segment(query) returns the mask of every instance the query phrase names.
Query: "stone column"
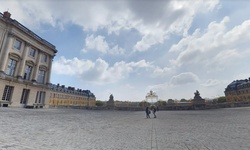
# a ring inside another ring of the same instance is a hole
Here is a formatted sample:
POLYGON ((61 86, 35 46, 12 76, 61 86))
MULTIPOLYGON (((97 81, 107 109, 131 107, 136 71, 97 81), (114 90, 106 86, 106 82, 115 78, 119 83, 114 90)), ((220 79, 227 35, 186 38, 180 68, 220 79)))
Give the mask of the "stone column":
POLYGON ((5 72, 7 63, 8 63, 8 55, 13 43, 13 39, 14 35, 9 33, 6 40, 3 42, 5 42, 2 48, 0 59, 1 60, 0 67, 0 72, 5 72))
POLYGON ((46 78, 46 83, 49 84, 50 82, 51 73, 52 65, 52 58, 49 54, 48 56, 48 66, 46 78))
POLYGON ((36 81, 37 79, 38 72, 40 64, 40 50, 36 51, 38 52, 36 58, 36 62, 34 66, 34 72, 32 78, 32 80, 36 81))
POLYGON ((22 54, 22 57, 18 71, 18 75, 17 73, 18 78, 23 78, 25 67, 27 56, 27 54, 29 50, 29 46, 30 44, 26 42, 25 45, 25 47, 22 54))

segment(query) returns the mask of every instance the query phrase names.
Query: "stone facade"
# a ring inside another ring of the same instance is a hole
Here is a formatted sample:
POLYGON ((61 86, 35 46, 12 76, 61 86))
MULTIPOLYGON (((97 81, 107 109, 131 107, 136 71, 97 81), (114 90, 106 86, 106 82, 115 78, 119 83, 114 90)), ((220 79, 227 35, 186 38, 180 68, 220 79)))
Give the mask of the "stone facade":
POLYGON ((57 51, 55 46, 43 39, 15 20, 9 17, 11 16, 9 12, 4 12, 4 14, 0 13, 0 94, 1 98, 0 102, 0 106, 11 107, 32 107, 39 108, 48 107, 50 92, 49 86, 50 80, 52 61, 57 51))
POLYGON ((89 107, 95 107, 96 105, 96 100, 95 95, 88 90, 76 89, 73 87, 65 87, 64 85, 60 86, 59 84, 57 85, 51 85, 50 91, 49 106, 52 107, 80 107, 78 108, 84 107, 88 108, 89 107))
POLYGON ((250 103, 250 78, 248 79, 246 79, 236 80, 229 84, 226 88, 224 94, 225 92, 226 99, 228 103, 235 104, 246 103, 250 103))

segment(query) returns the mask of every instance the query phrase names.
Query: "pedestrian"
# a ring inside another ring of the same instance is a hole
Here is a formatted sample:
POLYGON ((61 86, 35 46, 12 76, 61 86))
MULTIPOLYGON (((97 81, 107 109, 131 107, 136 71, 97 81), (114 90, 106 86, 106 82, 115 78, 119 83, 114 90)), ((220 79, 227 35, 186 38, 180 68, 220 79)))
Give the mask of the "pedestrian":
POLYGON ((157 110, 154 106, 153 108, 153 112, 154 118, 158 118, 156 116, 156 110, 157 110))
POLYGON ((146 118, 150 118, 150 112, 149 107, 146 107, 146 118))

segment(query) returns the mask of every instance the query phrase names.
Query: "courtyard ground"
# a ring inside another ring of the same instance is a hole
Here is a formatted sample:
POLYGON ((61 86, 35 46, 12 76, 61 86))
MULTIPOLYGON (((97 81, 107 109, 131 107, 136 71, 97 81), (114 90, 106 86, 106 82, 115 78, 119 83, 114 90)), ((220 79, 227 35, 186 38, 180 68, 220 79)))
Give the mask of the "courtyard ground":
POLYGON ((146 119, 145 111, 115 111, 93 110, 69 109, 34 109, 6 108, 0 107, 0 150, 93 150, 127 150, 211 150, 250 150, 250 107, 220 109, 193 111, 161 111, 157 112, 157 118, 146 119))

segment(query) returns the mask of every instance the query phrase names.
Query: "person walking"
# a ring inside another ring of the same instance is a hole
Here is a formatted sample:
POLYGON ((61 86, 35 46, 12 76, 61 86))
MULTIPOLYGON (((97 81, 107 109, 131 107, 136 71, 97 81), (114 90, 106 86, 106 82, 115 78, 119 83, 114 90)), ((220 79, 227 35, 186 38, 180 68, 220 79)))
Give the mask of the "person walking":
POLYGON ((150 118, 150 112, 149 107, 146 107, 146 118, 150 118))
POLYGON ((156 116, 156 110, 157 110, 154 106, 153 108, 153 112, 154 118, 158 118, 156 116))

